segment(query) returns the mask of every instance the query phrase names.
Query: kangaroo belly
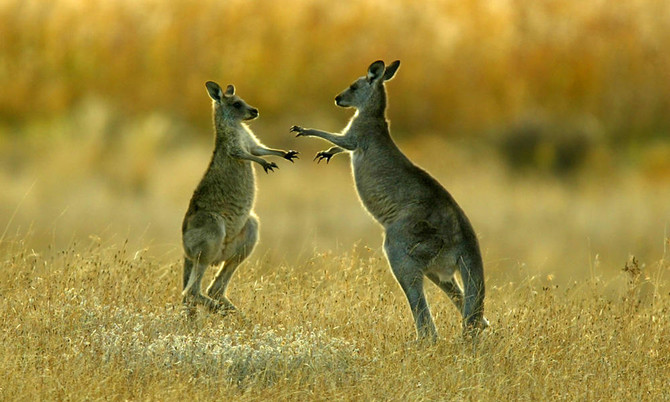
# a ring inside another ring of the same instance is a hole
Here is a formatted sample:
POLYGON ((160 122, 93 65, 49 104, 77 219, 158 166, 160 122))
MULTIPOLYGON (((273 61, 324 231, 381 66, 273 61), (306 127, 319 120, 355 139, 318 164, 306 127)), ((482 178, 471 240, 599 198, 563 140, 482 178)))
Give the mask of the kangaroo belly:
POLYGON ((415 231, 415 226, 424 224, 433 231, 430 239, 422 237, 412 252, 418 256, 433 254, 435 249, 459 243, 462 239, 462 230, 466 229, 459 218, 462 212, 448 192, 433 178, 426 172, 412 164, 404 158, 395 158, 387 153, 355 153, 352 162, 353 173, 360 200, 370 214, 385 227, 401 222, 412 227, 405 228, 411 232, 415 231))
POLYGON ((221 213, 229 230, 227 230, 226 239, 236 236, 245 224, 253 207, 255 195, 255 184, 252 175, 250 174, 234 186, 229 187, 225 199, 226 200, 222 205, 221 213))
POLYGON ((361 202, 367 211, 380 223, 385 226, 393 222, 402 211, 403 206, 406 202, 406 196, 402 192, 398 182, 391 172, 385 172, 378 167, 370 164, 363 160, 356 160, 356 153, 352 161, 353 174, 356 188, 361 202))
POLYGON ((198 187, 194 195, 191 209, 200 210, 205 210, 219 214, 224 220, 226 232, 226 240, 237 235, 246 222, 253 207, 255 196, 255 183, 252 169, 248 162, 232 169, 228 169, 224 172, 205 176, 198 187))
POLYGON ((362 204, 365 208, 377 221, 383 225, 385 225, 395 220, 400 209, 399 205, 382 192, 375 191, 375 189, 366 188, 365 186, 357 185, 358 194, 362 204))

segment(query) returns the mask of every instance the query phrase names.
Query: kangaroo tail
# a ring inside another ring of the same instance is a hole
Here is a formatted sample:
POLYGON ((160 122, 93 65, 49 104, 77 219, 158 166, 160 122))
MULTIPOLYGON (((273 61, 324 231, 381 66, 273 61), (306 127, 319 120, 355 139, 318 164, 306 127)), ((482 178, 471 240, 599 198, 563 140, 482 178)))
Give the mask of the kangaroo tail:
POLYGON ((464 330, 473 329, 484 329, 486 326, 486 322, 483 316, 485 292, 483 265, 482 259, 479 250, 475 248, 464 254, 458 259, 458 263, 464 288, 463 315, 464 330))

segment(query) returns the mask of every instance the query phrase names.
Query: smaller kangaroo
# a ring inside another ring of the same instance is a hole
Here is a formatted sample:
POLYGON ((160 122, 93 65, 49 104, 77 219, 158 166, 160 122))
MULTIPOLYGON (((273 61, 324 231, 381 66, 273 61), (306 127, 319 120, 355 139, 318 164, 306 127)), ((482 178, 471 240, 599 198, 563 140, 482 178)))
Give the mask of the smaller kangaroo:
POLYGON ((275 163, 266 161, 259 156, 272 155, 282 157, 292 162, 299 152, 270 149, 261 144, 243 121, 253 120, 259 116, 258 109, 250 106, 235 94, 234 85, 228 85, 224 93, 216 82, 208 81, 205 86, 212 100, 215 137, 214 151, 208 168, 194 192, 182 224, 183 245, 185 254, 183 276, 183 301, 190 315, 195 314, 195 305, 200 304, 205 306, 211 311, 231 312, 237 309, 225 296, 228 284, 233 274, 241 262, 250 255, 258 239, 259 223, 258 217, 252 212, 255 196, 255 177, 251 162, 259 163, 266 173, 278 167, 275 163), (201 282, 208 266, 223 263, 207 291, 207 296, 201 293, 201 282))
POLYGON ((392 271, 408 300, 415 322, 418 339, 436 340, 437 334, 424 293, 423 284, 424 276, 439 286, 450 298, 462 314, 464 333, 471 334, 487 327, 489 322, 482 316, 485 293, 483 265, 477 238, 468 218, 445 188, 426 172, 412 163, 400 150, 391 138, 388 122, 385 116, 386 104, 385 82, 393 78, 400 64, 398 60, 386 67, 383 61, 376 61, 369 66, 366 76, 359 78, 335 98, 336 106, 356 108, 356 112, 340 135, 294 125, 290 130, 300 136, 320 137, 334 144, 333 148, 317 153, 315 159, 329 161, 332 156, 344 151, 352 152, 352 170, 359 198, 369 213, 383 226, 385 233, 384 250, 392 271), (458 268, 465 288, 465 293, 453 276, 458 268))

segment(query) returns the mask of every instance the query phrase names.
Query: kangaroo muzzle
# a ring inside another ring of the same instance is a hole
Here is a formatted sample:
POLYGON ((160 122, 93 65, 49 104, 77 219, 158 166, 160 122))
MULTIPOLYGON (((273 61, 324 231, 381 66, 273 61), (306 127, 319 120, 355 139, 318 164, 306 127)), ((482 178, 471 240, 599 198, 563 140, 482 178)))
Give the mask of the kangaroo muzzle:
POLYGON ((251 120, 256 118, 259 116, 259 112, 258 109, 253 108, 249 110, 249 113, 250 117, 246 119, 248 120, 251 120))

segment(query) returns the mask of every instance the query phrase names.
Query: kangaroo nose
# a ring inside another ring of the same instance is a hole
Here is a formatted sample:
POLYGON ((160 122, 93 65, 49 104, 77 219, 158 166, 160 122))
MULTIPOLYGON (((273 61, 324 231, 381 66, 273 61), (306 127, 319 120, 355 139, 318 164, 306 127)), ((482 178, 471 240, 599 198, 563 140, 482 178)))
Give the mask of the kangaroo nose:
POLYGON ((259 113, 258 109, 254 109, 256 108, 250 110, 252 111, 250 111, 251 115, 255 118, 256 117, 258 117, 259 113))
POLYGON ((339 105, 339 104, 341 100, 341 96, 339 94, 337 97, 336 95, 335 102, 335 103, 339 105))

